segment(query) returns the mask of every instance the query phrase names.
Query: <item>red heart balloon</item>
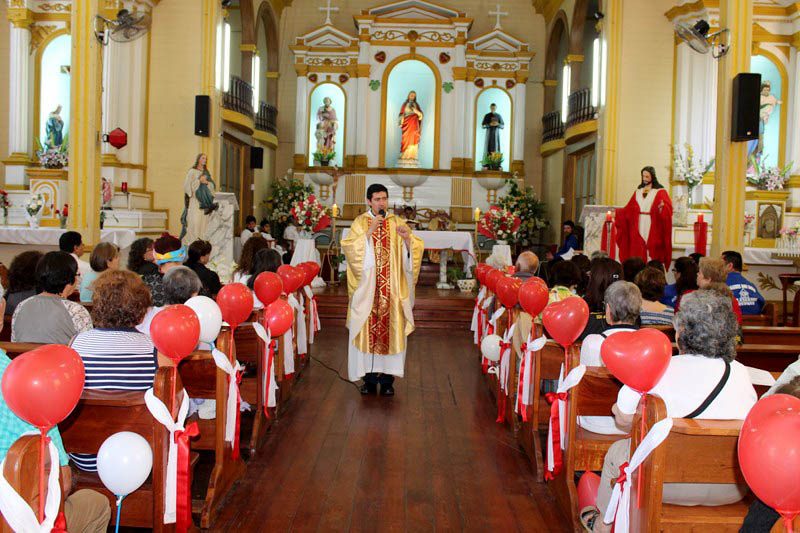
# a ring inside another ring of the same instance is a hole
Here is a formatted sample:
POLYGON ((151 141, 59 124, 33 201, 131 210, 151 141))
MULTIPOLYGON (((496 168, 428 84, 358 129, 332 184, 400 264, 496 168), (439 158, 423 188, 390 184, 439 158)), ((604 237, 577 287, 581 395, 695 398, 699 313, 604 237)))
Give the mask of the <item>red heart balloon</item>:
POLYGON ((517 305, 519 298, 519 289, 522 284, 521 279, 512 277, 502 277, 497 283, 497 294, 500 301, 506 308, 511 308, 517 305))
POLYGON ((294 320, 294 314, 290 305, 284 299, 277 299, 266 307, 264 315, 265 324, 272 337, 279 337, 286 333, 291 327, 294 320))
POLYGON ((738 451, 739 463, 746 481, 757 497, 784 516, 797 514, 800 510, 800 485, 796 482, 800 474, 800 456, 797 452, 797 444, 800 440, 800 399, 786 394, 774 394, 758 401, 750 411, 745 419, 739 436, 738 451))
POLYGON ((231 328, 235 329, 238 325, 247 320, 252 313, 254 302, 252 293, 246 285, 239 283, 232 283, 222 287, 217 296, 216 300, 221 310, 224 321, 230 324, 231 328))
POLYGON ((533 277, 525 281, 519 288, 519 303, 526 312, 532 316, 538 316, 547 305, 549 298, 549 290, 545 282, 541 278, 533 277))
POLYGON ((9 408, 20 418, 42 430, 48 430, 66 418, 76 406, 84 387, 85 371, 81 358, 74 349, 61 345, 45 345, 17 357, 5 369, 2 379, 2 394, 9 408))
POLYGON ((493 269, 487 273, 485 277, 486 285, 492 293, 496 293, 497 285, 500 279, 504 278, 504 274, 501 270, 493 269))
POLYGON ((475 272, 476 278, 481 285, 485 285, 485 280, 486 274, 490 271, 492 267, 485 263, 480 263, 475 267, 475 272))
POLYGON ((573 344, 585 328, 588 321, 589 313, 588 304, 581 298, 574 295, 563 300, 547 305, 542 312, 542 321, 547 331, 553 339, 565 348, 573 344))
POLYGON ((281 278, 283 282, 284 291, 287 295, 293 293, 302 287, 305 276, 303 272, 292 266, 288 265, 281 265, 278 269, 277 273, 281 278))
POLYGON ((316 278, 319 274, 321 270, 321 265, 313 261, 309 262, 314 272, 314 278, 316 278))
POLYGON ((304 276, 303 286, 309 286, 312 282, 315 279, 316 275, 314 267, 315 263, 311 262, 306 262, 298 265, 298 268, 303 272, 304 276))
POLYGON ((604 364, 613 375, 623 383, 641 393, 645 393, 651 390, 660 380, 668 368, 672 355, 672 344, 668 337, 661 331, 651 328, 643 328, 637 331, 616 333, 607 337, 601 345, 601 356, 604 364))
POLYGON ((283 284, 279 275, 273 272, 261 272, 256 278, 254 282, 254 291, 259 300, 264 306, 268 305, 278 299, 282 293, 283 289, 283 284))
POLYGON ((200 322, 194 310, 184 304, 169 305, 156 314, 151 323, 150 331, 152 340, 158 351, 173 360, 176 364, 193 351, 199 342, 200 330, 200 322))

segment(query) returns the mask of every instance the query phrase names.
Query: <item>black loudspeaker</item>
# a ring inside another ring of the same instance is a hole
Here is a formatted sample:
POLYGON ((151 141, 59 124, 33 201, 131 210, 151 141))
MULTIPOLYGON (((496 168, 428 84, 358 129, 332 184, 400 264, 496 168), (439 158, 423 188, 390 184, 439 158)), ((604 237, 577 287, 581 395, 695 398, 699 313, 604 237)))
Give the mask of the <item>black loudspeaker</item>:
POLYGON ((208 137, 210 128, 210 97, 206 95, 196 95, 195 100, 195 117, 194 134, 200 136, 208 137))
POLYGON ((250 169, 263 169, 263 163, 264 149, 260 147, 251 146, 250 151, 250 169))
POLYGON ((732 114, 731 141, 747 141, 759 138, 759 118, 761 75, 756 73, 740 73, 733 78, 732 99, 732 114))

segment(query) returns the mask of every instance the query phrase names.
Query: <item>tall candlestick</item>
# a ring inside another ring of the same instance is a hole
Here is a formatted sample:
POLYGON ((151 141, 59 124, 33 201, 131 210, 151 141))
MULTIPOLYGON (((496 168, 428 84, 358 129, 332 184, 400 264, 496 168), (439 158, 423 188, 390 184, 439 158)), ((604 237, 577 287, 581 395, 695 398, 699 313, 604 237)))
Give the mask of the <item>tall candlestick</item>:
POLYGON ((610 222, 612 219, 612 215, 610 209, 606 214, 606 222, 610 222))
POLYGON ((702 224, 704 221, 704 216, 702 213, 698 215, 698 219, 697 221, 702 224))
POLYGON ((338 205, 334 203, 332 206, 331 211, 332 215, 334 218, 338 218, 339 213, 339 209, 338 205))
POLYGON ((128 191, 128 183, 125 181, 124 180, 121 184, 121 189, 123 193, 127 193, 128 191))
POLYGON ((474 211, 474 221, 477 222, 480 220, 481 212, 480 208, 476 207, 474 211))

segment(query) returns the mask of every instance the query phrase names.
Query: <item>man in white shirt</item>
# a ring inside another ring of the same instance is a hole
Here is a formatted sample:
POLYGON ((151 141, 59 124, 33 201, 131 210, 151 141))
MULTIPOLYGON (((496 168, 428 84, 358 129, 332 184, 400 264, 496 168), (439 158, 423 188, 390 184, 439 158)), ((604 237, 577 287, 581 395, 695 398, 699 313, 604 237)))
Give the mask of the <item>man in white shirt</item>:
POLYGON ((78 264, 79 273, 83 276, 90 272, 91 268, 89 263, 80 259, 80 257, 85 253, 85 247, 83 243, 81 234, 75 231, 66 231, 59 239, 59 246, 60 250, 70 254, 75 258, 78 264))
POLYGON ((605 310, 605 317, 610 327, 601 333, 588 335, 581 344, 581 364, 589 366, 605 366, 601 357, 601 348, 602 344, 608 336, 622 331, 634 331, 638 329, 636 325, 642 304, 642 298, 640 290, 635 284, 624 281, 617 281, 608 286, 604 294, 605 310))
POLYGON ((244 245, 247 240, 251 237, 257 233, 256 228, 256 218, 252 215, 248 215, 246 218, 245 227, 242 231, 240 237, 241 244, 244 245))
MULTIPOLYGON (((682 297, 680 310, 675 318, 676 340, 681 354, 672 358, 665 374, 650 393, 664 399, 668 417, 731 420, 743 420, 758 399, 745 366, 735 361, 737 324, 729 298, 710 291, 696 291, 682 297)), ((662 502, 679 505, 724 505, 740 501, 748 492, 747 485, 728 484, 664 483, 662 502)), ((619 476, 619 467, 630 458, 630 438, 613 443, 606 455, 597 497, 597 514, 582 512, 581 519, 591 531, 610 532, 612 526, 601 521, 610 500, 613 480, 619 476)), ((629 387, 623 386, 612 409, 617 424, 621 429, 629 430, 641 396, 629 387)))

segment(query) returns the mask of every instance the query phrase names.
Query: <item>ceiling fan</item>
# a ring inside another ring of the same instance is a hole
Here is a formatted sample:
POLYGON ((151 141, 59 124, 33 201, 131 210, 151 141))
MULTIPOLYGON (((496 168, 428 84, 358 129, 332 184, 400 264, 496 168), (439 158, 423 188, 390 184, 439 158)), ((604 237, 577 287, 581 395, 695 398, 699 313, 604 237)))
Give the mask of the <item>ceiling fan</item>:
POLYGON ((149 28, 151 23, 150 13, 140 12, 133 13, 126 9, 121 9, 117 14, 116 19, 108 19, 99 15, 96 16, 96 21, 95 34, 99 42, 104 45, 108 45, 109 39, 118 42, 129 42, 143 36, 149 28))

